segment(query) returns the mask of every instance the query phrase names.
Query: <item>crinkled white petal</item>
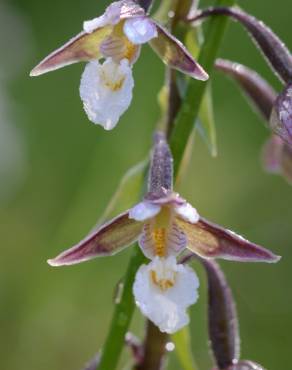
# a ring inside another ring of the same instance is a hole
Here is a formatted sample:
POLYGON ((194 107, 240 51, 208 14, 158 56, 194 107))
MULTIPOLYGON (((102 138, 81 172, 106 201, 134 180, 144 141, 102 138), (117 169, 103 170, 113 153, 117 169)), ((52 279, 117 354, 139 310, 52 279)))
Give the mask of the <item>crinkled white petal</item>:
POLYGON ((129 214, 129 218, 133 219, 137 221, 143 221, 151 218, 155 216, 160 212, 161 208, 159 205, 156 205, 146 201, 144 201, 139 203, 131 209, 130 208, 129 214))
POLYGON ((158 36, 156 25, 147 17, 132 17, 134 18, 127 19, 124 24, 124 32, 129 40, 134 44, 141 44, 145 43, 158 36))
POLYGON ((149 319, 163 332, 171 334, 179 330, 189 322, 189 318, 186 309, 197 301, 198 295, 199 280, 195 272, 187 266, 177 264, 174 257, 170 257, 166 259, 160 259, 156 257, 152 262, 147 265, 142 265, 137 272, 133 288, 136 303, 144 315, 149 319), (162 289, 152 280, 153 272, 154 270, 157 281, 165 279, 173 282, 173 286, 166 289, 162 289))
POLYGON ((85 21, 83 24, 83 28, 86 33, 91 33, 98 28, 100 28, 110 24, 113 25, 117 24, 120 20, 121 14, 121 6, 122 6, 120 1, 116 1, 118 2, 114 2, 107 7, 104 14, 98 17, 91 20, 85 21))
POLYGON ((96 124, 102 125, 106 130, 110 130, 115 127, 121 115, 126 111, 130 104, 132 99, 132 91, 134 84, 131 67, 126 59, 124 59, 118 64, 114 62, 109 58, 102 64, 97 61, 91 61, 86 66, 81 79, 80 90, 80 96, 83 102, 84 108, 88 116, 89 120, 96 124))
POLYGON ((196 209, 186 202, 185 204, 178 206, 177 206, 174 208, 176 213, 182 218, 187 221, 191 223, 195 223, 198 222, 200 217, 196 209))

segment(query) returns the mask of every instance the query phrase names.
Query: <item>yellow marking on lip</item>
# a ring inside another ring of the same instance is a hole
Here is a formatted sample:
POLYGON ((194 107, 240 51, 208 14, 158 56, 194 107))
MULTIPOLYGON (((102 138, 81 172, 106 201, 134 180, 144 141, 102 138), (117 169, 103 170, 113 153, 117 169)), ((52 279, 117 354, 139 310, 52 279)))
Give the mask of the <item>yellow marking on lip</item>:
POLYGON ((165 228, 155 228, 152 233, 153 241, 154 241, 155 253, 158 257, 165 257, 166 253, 166 232, 165 228))
POLYGON ((104 85, 114 92, 120 90, 122 87, 125 80, 125 78, 124 76, 116 81, 110 81, 107 77, 103 71, 101 75, 104 85))
POLYGON ((174 281, 167 279, 162 279, 158 280, 156 272, 157 271, 151 270, 151 278, 152 282, 156 285, 163 291, 165 291, 170 288, 174 286, 174 281))

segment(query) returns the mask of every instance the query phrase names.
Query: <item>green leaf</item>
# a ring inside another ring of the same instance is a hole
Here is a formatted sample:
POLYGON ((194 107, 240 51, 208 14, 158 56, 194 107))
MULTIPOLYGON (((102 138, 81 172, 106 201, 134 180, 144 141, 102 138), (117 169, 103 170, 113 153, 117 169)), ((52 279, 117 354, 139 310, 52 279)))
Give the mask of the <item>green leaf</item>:
MULTIPOLYGON (((203 139, 207 145, 211 155, 214 157, 217 155, 217 148, 216 129, 214 115, 212 95, 212 91, 211 82, 209 82, 204 93, 198 115, 199 120, 196 121, 198 131, 203 139)), ((204 39, 201 27, 198 27, 189 31, 186 36, 186 46, 191 52, 194 57, 197 58, 202 44, 204 39)))
MULTIPOLYGON (((191 79, 190 78, 187 88, 184 100, 176 119, 170 141, 171 149, 174 159, 174 174, 177 174, 184 154, 185 148, 193 128, 194 123, 196 120, 205 91, 208 83, 191 79)), ((199 64, 203 66, 205 70, 209 73, 210 79, 212 78, 214 63, 218 53, 219 49, 228 21, 225 17, 221 17, 216 19, 212 18, 208 21, 208 25, 205 40, 200 51, 198 60, 199 64)), ((234 4, 235 0, 217 0, 214 6, 230 6, 234 4)))
POLYGON ((181 330, 171 336, 171 338, 175 345, 175 352, 180 362, 181 368, 184 370, 197 370, 197 366, 195 365, 195 361, 194 361, 191 349, 190 337, 189 326, 186 326, 181 330))
POLYGON ((200 134, 206 143, 210 152, 213 157, 217 156, 217 139, 215 122, 214 117, 213 103, 212 94, 212 87, 210 81, 206 88, 199 111, 197 124, 197 128, 200 134))
POLYGON ((143 187, 143 183, 148 162, 148 160, 143 160, 145 161, 140 162, 128 170, 122 178, 119 184, 117 189, 108 205, 105 210, 99 221, 101 223, 113 217, 131 207, 138 202, 141 194, 141 190, 143 187))

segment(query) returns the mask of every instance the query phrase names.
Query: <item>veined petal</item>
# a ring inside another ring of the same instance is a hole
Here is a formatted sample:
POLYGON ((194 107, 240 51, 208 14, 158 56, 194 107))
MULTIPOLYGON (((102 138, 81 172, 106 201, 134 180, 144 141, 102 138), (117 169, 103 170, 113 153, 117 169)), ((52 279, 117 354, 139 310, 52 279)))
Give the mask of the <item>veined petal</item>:
POLYGON ((189 320, 186 310, 190 305, 195 303, 198 298, 198 294, 197 290, 199 286, 199 281, 197 276, 194 271, 187 266, 177 264, 174 256, 167 259, 163 259, 157 258, 148 265, 142 265, 137 272, 135 281, 133 286, 133 290, 136 302, 142 313, 156 325, 163 332, 172 334, 188 324, 189 320))
POLYGON ((172 221, 167 229, 156 227, 155 228, 154 221, 150 220, 151 221, 145 223, 142 234, 139 239, 139 244, 145 256, 150 259, 154 259, 156 255, 157 256, 166 258, 170 256, 176 256, 186 247, 187 243, 187 239, 185 234, 179 227, 176 223, 172 221))
POLYGON ((112 31, 112 26, 107 26, 105 27, 96 29, 95 31, 89 34, 85 32, 82 32, 73 38, 68 42, 58 49, 50 54, 43 60, 31 71, 30 76, 37 76, 63 67, 77 62, 85 61, 89 61, 95 59, 99 59, 101 56, 100 50, 100 46, 102 42, 112 31))
POLYGON ((92 233, 75 246, 65 251, 55 258, 48 260, 48 263, 53 266, 71 265, 92 259, 99 256, 103 256, 112 255, 136 241, 142 229, 143 224, 129 218, 129 213, 125 212, 107 223, 92 233))
POLYGON ((110 130, 114 128, 118 122, 121 115, 126 111, 130 104, 132 99, 132 91, 134 84, 131 67, 129 65, 128 61, 124 59, 118 64, 114 62, 109 58, 102 65, 97 61, 92 61, 87 64, 81 79, 80 90, 80 96, 83 102, 84 108, 88 116, 89 120, 96 124, 102 125, 106 130, 110 130))
POLYGON ((182 204, 184 205, 176 206, 174 209, 177 214, 186 221, 187 221, 193 224, 194 223, 198 222, 200 217, 197 211, 194 207, 191 206, 191 204, 186 202, 186 203, 182 204))
POLYGON ((154 204, 150 203, 152 202, 142 201, 132 208, 129 212, 129 217, 137 221, 144 221, 153 217, 154 217, 160 212, 161 208, 159 205, 154 204))
POLYGON ((163 61, 163 62, 171 67, 180 71, 196 79, 204 81, 208 79, 208 74, 204 70, 193 58, 181 42, 172 35, 165 29, 163 27, 156 23, 158 37, 150 40, 150 44, 153 49, 163 61))
POLYGON ((129 40, 134 44, 141 44, 145 43, 158 36, 158 35, 155 23, 149 18, 146 16, 142 17, 136 17, 128 19, 125 21, 123 29, 124 29, 124 32, 129 40))
POLYGON ((188 240, 187 248, 203 257, 210 258, 220 258, 228 260, 233 260, 241 262, 277 262, 281 258, 268 250, 260 246, 250 242, 242 237, 234 233, 208 221, 202 218, 197 223, 193 224, 178 218, 177 217, 176 221, 181 229, 185 232, 188 240))
POLYGON ((100 46, 100 51, 103 57, 108 58, 112 58, 113 62, 120 63, 121 60, 126 59, 128 60, 130 65, 133 65, 139 57, 140 53, 141 46, 132 44, 127 38, 126 36, 121 37, 117 36, 114 33, 104 39, 100 46))

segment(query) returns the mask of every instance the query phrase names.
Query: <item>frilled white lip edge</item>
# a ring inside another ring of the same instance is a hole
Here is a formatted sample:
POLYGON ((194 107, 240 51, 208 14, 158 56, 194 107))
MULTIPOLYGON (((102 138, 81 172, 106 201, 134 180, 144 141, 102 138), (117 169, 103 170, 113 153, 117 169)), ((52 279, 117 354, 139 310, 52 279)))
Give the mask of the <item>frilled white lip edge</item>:
POLYGON ((90 121, 96 124, 103 126, 105 130, 110 130, 114 128, 118 122, 120 117, 128 108, 132 99, 132 90, 134 86, 134 82, 132 74, 132 70, 127 60, 123 59, 119 64, 115 63, 110 57, 102 64, 98 61, 91 61, 86 66, 81 79, 80 90, 80 96, 83 102, 84 109, 90 121))
POLYGON ((171 334, 179 330, 190 322, 186 309, 197 301, 198 295, 199 280, 195 272, 187 266, 177 264, 175 258, 172 256, 166 259, 162 259, 157 257, 147 265, 142 265, 137 272, 133 287, 133 291, 137 306, 140 308, 141 312, 159 328, 161 332, 165 332, 171 334))

